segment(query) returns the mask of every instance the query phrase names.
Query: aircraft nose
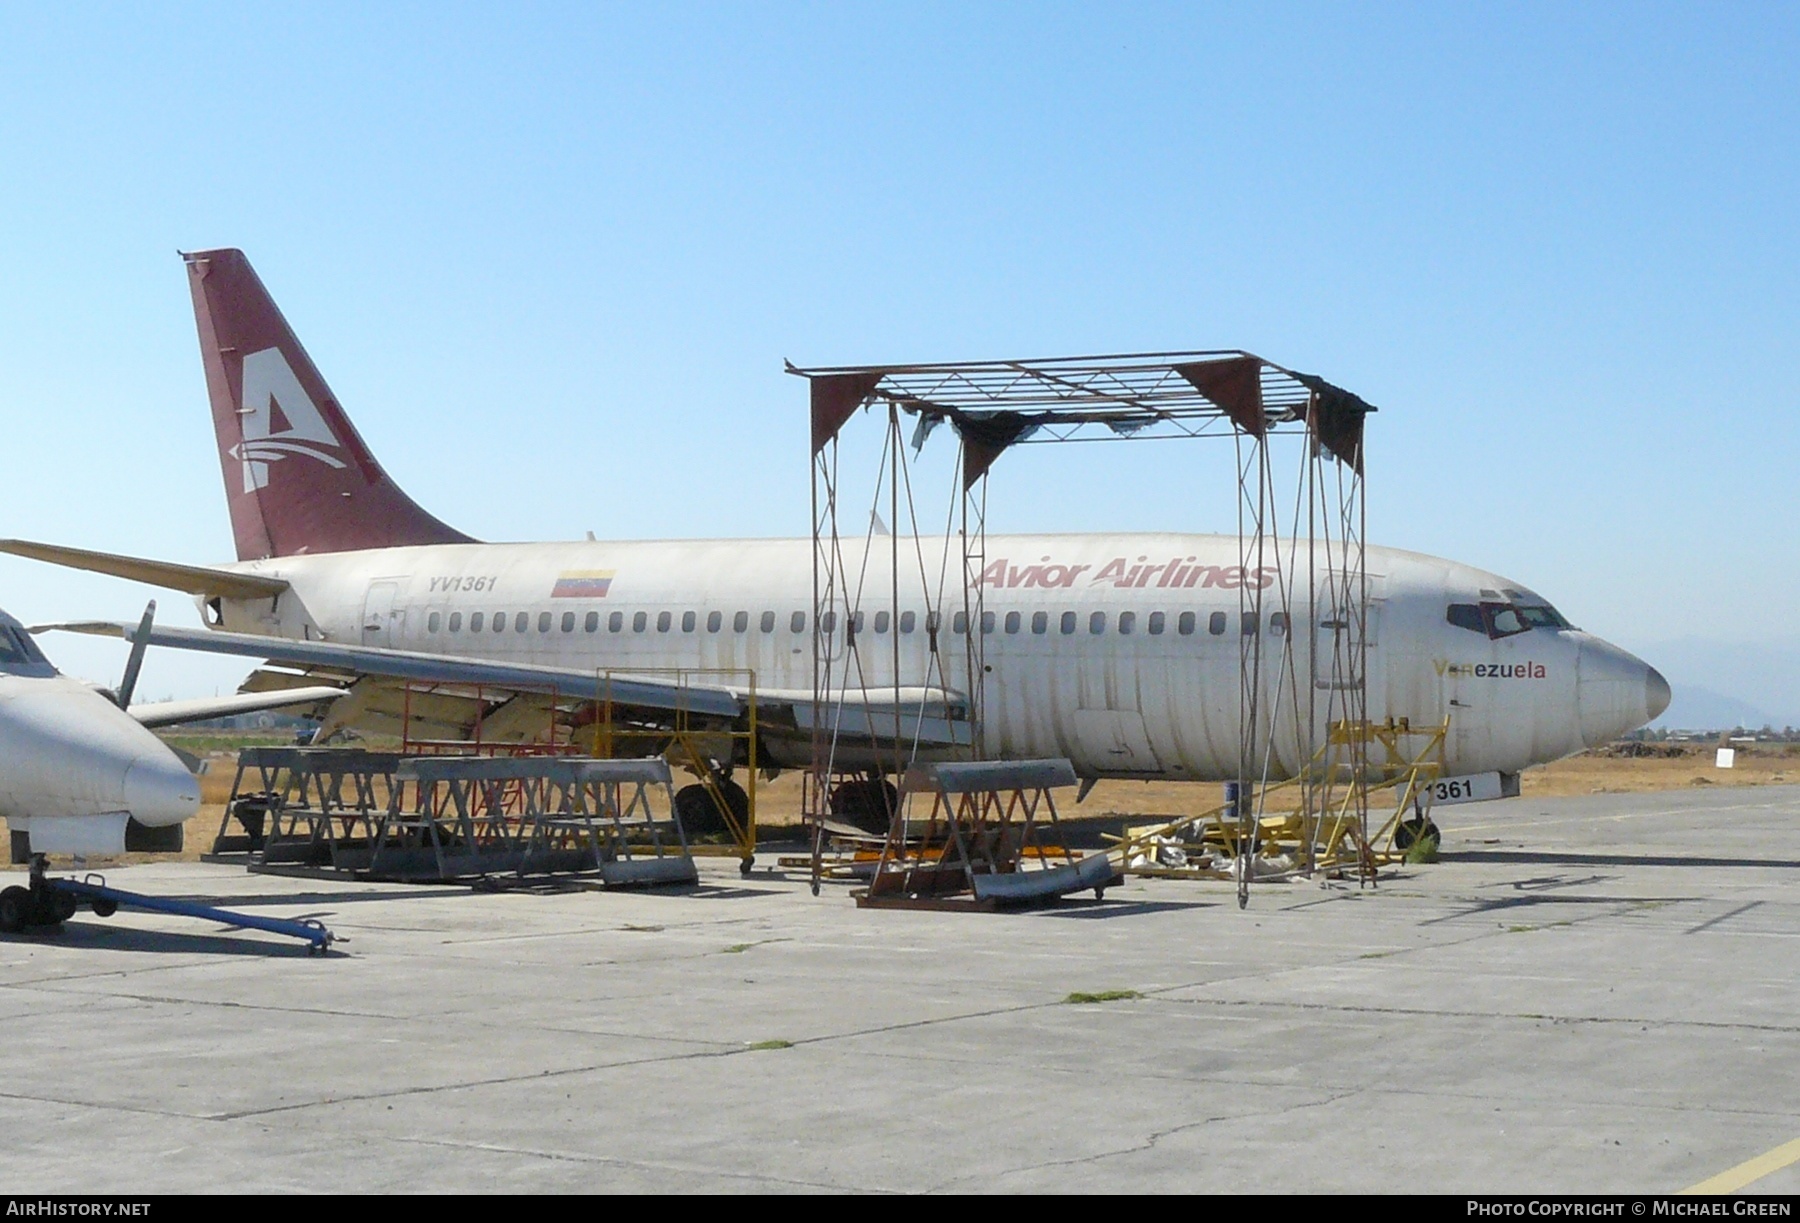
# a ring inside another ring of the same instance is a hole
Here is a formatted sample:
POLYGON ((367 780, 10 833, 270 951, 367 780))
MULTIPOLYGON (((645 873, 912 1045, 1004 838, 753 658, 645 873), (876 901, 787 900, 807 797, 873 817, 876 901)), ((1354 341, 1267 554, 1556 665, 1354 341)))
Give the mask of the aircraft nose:
POLYGON ((1670 700, 1669 684, 1659 672, 1631 654, 1595 637, 1582 642, 1577 661, 1577 687, 1581 736, 1585 746, 1592 747, 1609 742, 1652 721, 1666 709, 1670 700))
POLYGON ((143 755, 136 758, 125 773, 123 796, 127 810, 141 824, 155 828, 184 822, 199 810, 199 781, 177 758, 143 755))
POLYGON ((1647 678, 1647 706, 1650 720, 1656 719, 1668 708, 1672 695, 1668 681, 1653 667, 1649 667, 1647 678))

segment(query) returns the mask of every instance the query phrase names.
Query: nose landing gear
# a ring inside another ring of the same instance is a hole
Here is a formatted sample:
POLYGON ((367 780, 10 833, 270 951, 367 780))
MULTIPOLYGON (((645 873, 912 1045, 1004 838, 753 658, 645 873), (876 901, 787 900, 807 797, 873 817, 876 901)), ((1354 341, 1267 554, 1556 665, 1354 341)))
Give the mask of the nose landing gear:
MULTIPOLYGON (((76 914, 78 906, 77 897, 48 885, 45 855, 35 853, 31 858, 29 887, 9 886, 0 891, 0 932, 18 933, 33 929, 54 929, 76 914)), ((96 904, 96 913, 103 917, 110 913, 100 913, 96 904)))

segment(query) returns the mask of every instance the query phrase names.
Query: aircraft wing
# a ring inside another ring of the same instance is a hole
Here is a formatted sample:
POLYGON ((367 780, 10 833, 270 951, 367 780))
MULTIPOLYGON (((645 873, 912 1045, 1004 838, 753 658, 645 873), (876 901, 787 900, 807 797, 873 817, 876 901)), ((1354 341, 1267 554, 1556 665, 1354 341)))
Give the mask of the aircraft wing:
MULTIPOLYGON (((586 702, 601 701, 648 711, 676 711, 734 719, 747 708, 747 696, 722 685, 679 683, 648 677, 620 676, 588 670, 503 662, 324 641, 305 641, 241 633, 152 626, 148 639, 150 645, 263 659, 321 677, 348 680, 370 677, 428 685, 553 695, 560 699, 586 702)), ((50 629, 135 639, 137 625, 116 622, 80 622, 33 627, 33 632, 50 629)))
POLYGON ((152 729, 266 710, 325 705, 345 695, 343 688, 324 686, 307 686, 275 691, 242 692, 231 696, 163 701, 130 705, 127 712, 142 725, 152 729))
MULTIPOLYGON (((592 725, 592 705, 607 702, 616 723, 632 725, 643 731, 698 717, 694 730, 739 723, 754 698, 762 739, 809 744, 815 729, 864 743, 900 740, 925 746, 967 746, 973 734, 965 695, 936 686, 844 691, 818 710, 812 690, 756 689, 686 675, 681 680, 355 645, 218 631, 151 626, 147 644, 266 660, 272 667, 253 672, 240 693, 247 700, 330 683, 341 696, 327 713, 321 736, 345 726, 461 741, 526 742, 541 737, 547 725, 592 725)), ((58 630, 136 639, 139 625, 115 622, 83 622, 35 626, 32 631, 58 630)))

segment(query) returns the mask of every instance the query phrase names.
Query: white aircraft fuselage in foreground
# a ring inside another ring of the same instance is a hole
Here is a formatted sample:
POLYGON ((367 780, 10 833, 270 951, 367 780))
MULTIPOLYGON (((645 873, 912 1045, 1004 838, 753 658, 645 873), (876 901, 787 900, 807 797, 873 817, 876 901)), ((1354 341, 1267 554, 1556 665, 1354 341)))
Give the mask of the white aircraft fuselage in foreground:
POLYGON ((199 810, 199 781, 181 760, 139 721, 95 688, 59 673, 16 619, 0 611, 0 811, 16 844, 13 858, 20 859, 26 837, 32 853, 116 854, 132 848, 161 848, 152 832, 178 826, 199 810))
POLYGON ((333 690, 317 687, 223 697, 133 704, 129 701, 146 643, 136 644, 119 693, 107 692, 58 672, 18 620, 0 610, 0 815, 10 831, 10 859, 18 864, 43 854, 113 855, 128 851, 161 852, 181 849, 181 826, 199 810, 200 782, 186 763, 148 728, 318 702, 333 695, 333 690))
MULTIPOLYGON (((214 635, 171 630, 154 641, 258 656, 355 683, 328 725, 393 720, 399 709, 487 739, 540 737, 548 724, 522 701, 533 684, 575 694, 605 671, 649 677, 662 668, 746 669, 755 672, 765 761, 801 765, 810 751, 813 687, 811 543, 808 539, 490 544, 473 541, 426 513, 382 472, 240 251, 218 250, 186 256, 239 561, 210 570, 8 541, 7 549, 197 593, 214 635), (473 725, 450 708, 472 700, 483 709, 473 725)), ((1243 572, 1236 537, 1159 534, 988 536, 982 589, 987 615, 982 733, 989 756, 1068 756, 1082 775, 1197 780, 1238 776, 1240 651, 1246 634, 1263 653, 1264 708, 1307 710, 1321 677, 1305 674, 1312 651, 1286 634, 1312 619, 1265 588, 1261 622, 1245 623, 1239 587, 1272 581, 1272 572, 1243 572)), ((1425 726, 1449 720, 1446 773, 1514 772, 1609 740, 1654 719, 1670 699, 1663 677, 1625 651, 1572 627, 1529 587, 1484 570, 1407 552, 1370 547, 1367 715, 1425 726)), ((897 685, 923 739, 954 746, 968 690, 965 655, 946 610, 939 670, 931 668, 924 603, 902 592, 896 617, 890 590, 864 589, 858 642, 870 693, 897 685)), ((650 681, 635 689, 644 707, 670 709, 704 689, 721 717, 741 714, 743 693, 696 676, 683 698, 650 681)), ((1293 715, 1275 727, 1273 777, 1300 767, 1293 715)), ((937 572, 944 544, 923 542, 927 570, 937 572)), ((1295 600, 1308 588, 1304 573, 1291 581, 1295 600)))

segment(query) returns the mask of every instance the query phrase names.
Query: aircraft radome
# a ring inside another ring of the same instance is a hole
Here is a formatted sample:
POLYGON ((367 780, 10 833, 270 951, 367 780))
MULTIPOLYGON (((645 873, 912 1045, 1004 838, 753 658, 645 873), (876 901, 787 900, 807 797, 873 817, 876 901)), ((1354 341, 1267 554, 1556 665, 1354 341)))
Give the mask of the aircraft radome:
MULTIPOLYGON (((729 683, 676 685, 653 677, 664 667, 754 670, 763 763, 794 768, 808 761, 813 723, 811 540, 479 543, 431 516, 392 482, 363 442, 241 252, 227 249, 185 255, 238 560, 203 568, 12 540, 0 549, 196 594, 209 630, 155 629, 154 643, 265 658, 275 665, 252 676, 253 689, 331 681, 348 685, 321 733, 349 725, 397 731, 404 710, 417 737, 529 741, 606 690, 623 714, 653 722, 678 707, 723 726, 743 719, 747 693, 729 683)), ((1241 619, 1237 587, 1267 576, 1241 569, 1236 536, 1096 533, 986 537, 984 710, 971 711, 954 667, 931 671, 924 602, 875 615, 863 630, 870 707, 838 713, 845 760, 873 759, 883 717, 929 753, 967 743, 975 721, 990 757, 1068 757, 1081 776, 1217 781, 1238 775, 1238 656, 1245 635, 1272 653, 1304 615, 1269 608, 1260 624, 1241 619)), ((1528 585, 1465 564, 1373 546, 1366 556, 1371 611, 1366 686, 1369 718, 1448 726, 1446 775, 1498 775, 1496 794, 1523 769, 1598 745, 1653 720, 1669 703, 1669 686, 1650 665, 1570 623, 1528 585)), ((1306 736, 1276 725, 1271 777, 1292 775, 1306 736)), ((945 545, 919 541, 929 569, 945 545)), ((876 588, 871 607, 888 605, 893 592, 876 588)))

